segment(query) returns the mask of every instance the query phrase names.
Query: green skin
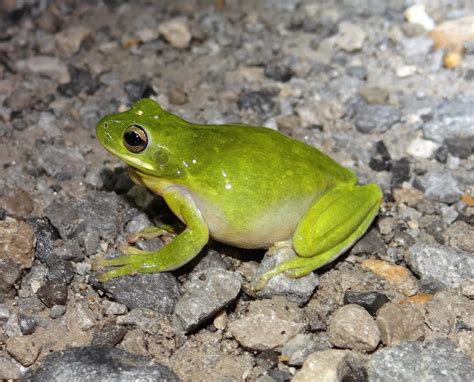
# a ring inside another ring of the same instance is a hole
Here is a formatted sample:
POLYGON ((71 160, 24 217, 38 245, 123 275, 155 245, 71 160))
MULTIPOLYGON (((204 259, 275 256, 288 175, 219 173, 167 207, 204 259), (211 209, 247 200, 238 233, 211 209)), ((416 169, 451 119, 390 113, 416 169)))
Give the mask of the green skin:
MULTIPOLYGON (((297 255, 260 276, 253 287, 257 290, 262 289, 270 278, 282 272, 293 278, 304 276, 337 258, 364 234, 377 214, 383 197, 380 187, 375 184, 358 186, 356 175, 313 147, 267 128, 238 125, 204 125, 190 123, 164 110, 152 99, 141 99, 126 112, 104 116, 96 126, 97 138, 106 149, 129 165, 132 179, 163 197, 173 212, 187 227, 168 244, 155 252, 143 251, 131 246, 120 248, 127 256, 99 260, 99 265, 116 267, 99 275, 99 281, 105 281, 120 276, 138 273, 170 271, 180 267, 196 256, 211 238, 240 248, 268 248, 275 244, 292 249, 297 255), (139 126, 144 131, 147 141, 146 147, 139 153, 131 152, 125 143, 125 130, 131 126, 139 126)), ((151 238, 164 232, 158 227, 147 229, 135 235, 132 241, 142 236, 151 238)))

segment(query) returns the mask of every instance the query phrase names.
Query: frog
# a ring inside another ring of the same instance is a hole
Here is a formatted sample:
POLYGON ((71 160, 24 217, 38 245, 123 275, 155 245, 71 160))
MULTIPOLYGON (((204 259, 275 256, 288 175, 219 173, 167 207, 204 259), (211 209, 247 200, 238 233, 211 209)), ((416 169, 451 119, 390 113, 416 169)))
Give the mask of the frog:
MULTIPOLYGON (((100 258, 97 263, 102 272, 97 277, 102 283, 117 277, 141 273, 168 272, 180 268, 198 255, 211 239, 235 247, 246 249, 286 248, 292 250, 293 255, 258 277, 253 285, 255 291, 263 289, 271 278, 281 273, 290 278, 300 278, 335 260, 349 249, 368 230, 379 211, 384 193, 376 183, 360 184, 354 171, 341 165, 317 148, 270 128, 237 124, 202 124, 190 122, 164 109, 150 97, 135 102, 128 110, 104 116, 96 125, 96 135, 99 142, 107 151, 124 162, 133 181, 161 197, 184 227, 170 242, 155 251, 142 250, 131 244, 122 245, 120 249, 123 255, 113 258, 100 258)), ((164 234, 163 228, 150 226, 132 236, 148 238, 164 234)))

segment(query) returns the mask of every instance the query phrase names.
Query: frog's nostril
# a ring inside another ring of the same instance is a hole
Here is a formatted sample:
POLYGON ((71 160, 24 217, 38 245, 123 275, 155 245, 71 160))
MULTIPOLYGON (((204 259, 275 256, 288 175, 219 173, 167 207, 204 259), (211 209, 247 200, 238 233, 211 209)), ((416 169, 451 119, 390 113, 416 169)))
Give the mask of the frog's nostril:
POLYGON ((109 125, 108 127, 108 123, 105 122, 103 125, 104 129, 108 129, 109 125))

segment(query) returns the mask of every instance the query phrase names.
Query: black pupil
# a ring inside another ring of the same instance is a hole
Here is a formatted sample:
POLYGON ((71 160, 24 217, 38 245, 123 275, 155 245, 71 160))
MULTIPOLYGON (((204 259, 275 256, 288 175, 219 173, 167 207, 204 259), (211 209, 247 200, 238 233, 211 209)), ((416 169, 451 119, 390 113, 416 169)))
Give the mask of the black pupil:
POLYGON ((128 145, 133 146, 131 147, 139 146, 143 144, 143 141, 140 135, 134 131, 129 131, 125 133, 124 138, 128 145))

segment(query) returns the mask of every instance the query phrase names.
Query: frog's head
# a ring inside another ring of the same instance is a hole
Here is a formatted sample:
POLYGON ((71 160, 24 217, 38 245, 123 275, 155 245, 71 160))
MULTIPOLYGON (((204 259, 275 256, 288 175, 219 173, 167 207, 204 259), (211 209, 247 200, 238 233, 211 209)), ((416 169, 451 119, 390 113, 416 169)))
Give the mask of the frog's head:
POLYGON ((106 116, 100 120, 96 127, 96 134, 99 141, 108 151, 119 158, 132 167, 140 172, 150 175, 160 176, 170 160, 171 155, 167 144, 163 139, 163 128, 179 125, 187 122, 165 111, 154 101, 150 99, 141 99, 134 104, 131 109, 124 112, 106 116))

